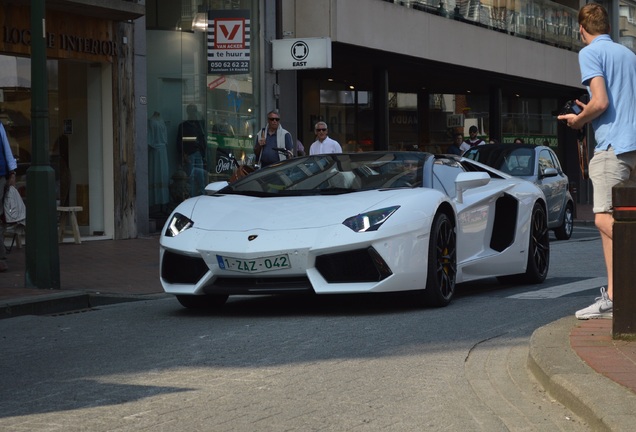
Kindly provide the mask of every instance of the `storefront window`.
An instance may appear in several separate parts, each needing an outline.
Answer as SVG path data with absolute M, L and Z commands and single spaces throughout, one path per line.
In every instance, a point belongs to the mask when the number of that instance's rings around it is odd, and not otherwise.
M 233 173 L 235 159 L 245 163 L 254 163 L 252 149 L 256 127 L 255 120 L 260 115 L 256 96 L 258 86 L 254 77 L 258 75 L 258 42 L 250 37 L 258 32 L 257 0 L 193 1 L 154 0 L 147 2 L 148 126 L 149 181 L 150 218 L 163 219 L 179 203 L 189 197 L 201 194 L 208 183 L 217 180 L 227 180 Z
M 82 62 L 63 60 L 47 60 L 47 68 L 49 104 L 48 116 L 49 136 L 49 162 L 55 173 L 56 200 L 59 206 L 78 205 L 85 209 L 77 214 L 78 221 L 84 235 L 105 231 L 103 212 L 103 165 L 100 115 L 102 96 L 96 83 L 101 81 L 102 68 Z M 18 161 L 16 187 L 28 203 L 26 173 L 32 162 L 31 123 L 31 59 L 2 55 L 0 59 L 0 67 L 3 72 L 0 82 L 0 119 L 5 127 L 13 153 Z
M 208 133 L 207 137 L 208 169 L 211 181 L 227 179 L 232 173 L 234 160 L 241 164 L 253 165 L 258 162 L 254 159 L 253 148 L 256 130 L 259 126 L 256 121 L 255 115 L 256 111 L 251 75 L 214 75 L 208 75 L 207 108 L 207 123 Z
M 329 137 L 337 141 L 345 152 L 372 150 L 372 138 L 373 134 L 372 123 L 373 114 L 369 96 L 369 92 L 356 90 L 342 85 L 329 85 L 324 89 L 319 90 L 320 109 L 318 115 L 311 115 L 308 133 L 311 134 L 308 143 L 305 147 L 307 151 L 312 143 L 316 138 L 313 134 L 315 122 L 325 121 L 329 129 Z
M 553 113 L 558 108 L 557 99 L 538 99 L 514 97 L 510 97 L 503 100 L 502 119 L 502 141 L 512 143 L 515 138 L 522 138 L 527 144 L 548 145 L 554 147 L 558 146 L 557 135 L 557 123 Z
M 389 150 L 408 150 L 412 151 L 421 149 L 418 140 L 418 121 L 417 94 L 413 93 L 389 93 L 389 99 L 388 103 L 389 109 Z
M 477 94 L 428 94 L 428 106 L 418 106 L 421 100 L 416 93 L 388 92 L 389 123 L 389 150 L 426 151 L 436 153 L 445 152 L 451 141 L 452 132 L 461 132 L 467 139 L 469 127 L 474 126 L 478 128 L 478 137 L 487 141 L 490 137 L 489 95 Z M 304 127 L 304 139 L 310 146 L 314 139 L 313 124 L 319 120 L 326 121 L 329 127 L 329 136 L 339 142 L 345 152 L 376 150 L 373 140 L 374 134 L 374 117 L 373 96 L 371 92 L 348 89 L 345 85 L 331 82 L 306 80 L 303 84 L 305 95 L 303 109 L 310 114 Z M 511 143 L 517 138 L 521 138 L 527 143 L 557 147 L 557 123 L 553 115 L 557 107 L 557 99 L 541 99 L 512 96 L 504 98 L 502 108 L 502 142 Z M 314 92 L 318 94 L 318 98 L 313 97 Z
M 27 208 L 34 195 L 26 181 L 26 173 L 33 163 L 34 147 L 38 149 L 39 163 L 49 163 L 54 173 L 55 198 L 58 206 L 82 207 L 76 214 L 81 237 L 113 237 L 115 228 L 113 213 L 116 197 L 113 188 L 114 135 L 125 129 L 113 121 L 113 97 L 120 89 L 113 79 L 113 66 L 119 53 L 113 33 L 114 21 L 93 16 L 87 9 L 85 15 L 77 15 L 46 8 L 46 72 L 31 77 L 31 50 L 28 43 L 30 10 L 27 5 L 10 5 L 0 8 L 0 19 L 4 27 L 3 51 L 0 57 L 0 115 L 7 130 L 14 155 L 18 158 L 18 189 L 26 200 Z M 46 87 L 48 99 L 45 113 L 37 113 L 40 119 L 39 125 L 48 127 L 45 134 L 38 131 L 37 138 L 46 142 L 32 142 L 32 109 L 31 104 L 33 88 L 39 88 L 34 80 L 47 79 Z M 130 84 L 126 77 L 120 76 L 126 85 Z
M 0 77 L 0 121 L 4 127 L 14 156 L 18 162 L 16 185 L 22 196 L 26 198 L 26 169 L 30 166 L 31 158 L 31 139 L 30 135 L 31 127 L 31 86 L 30 71 L 31 63 L 30 59 L 12 56 L 0 55 L 0 69 L 2 73 Z

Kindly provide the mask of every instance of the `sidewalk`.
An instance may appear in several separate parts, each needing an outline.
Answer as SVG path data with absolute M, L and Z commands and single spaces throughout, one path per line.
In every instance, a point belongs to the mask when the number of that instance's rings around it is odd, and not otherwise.
M 580 321 L 571 315 L 536 330 L 531 337 L 528 364 L 530 370 L 550 396 L 554 398 L 588 423 L 591 429 L 597 431 L 633 431 L 636 424 L 636 342 L 614 341 L 611 336 L 612 320 L 594 320 Z
M 636 342 L 615 341 L 611 338 L 612 320 L 579 321 L 572 317 L 567 317 L 536 330 L 531 339 L 528 366 L 543 386 L 552 396 L 586 421 L 595 430 L 632 431 L 636 422 Z M 56 314 L 119 302 L 160 298 L 165 296 L 159 281 L 159 236 L 151 236 L 128 240 L 83 241 L 80 245 L 69 243 L 59 244 L 60 277 L 61 289 L 52 290 L 25 288 L 25 249 L 13 248 L 8 257 L 9 271 L 0 275 L 0 319 L 29 314 Z M 576 214 L 576 225 L 593 225 L 593 217 L 590 206 L 578 206 Z
M 159 236 L 152 236 L 128 240 L 105 240 L 87 241 L 83 240 L 81 244 L 65 243 L 59 245 L 60 289 L 53 290 L 33 288 L 25 288 L 26 258 L 24 248 L 18 249 L 14 246 L 7 256 L 8 272 L 0 274 L 0 319 L 25 314 L 48 314 L 59 313 L 73 309 L 84 309 L 101 304 L 150 298 L 164 295 L 159 280 Z

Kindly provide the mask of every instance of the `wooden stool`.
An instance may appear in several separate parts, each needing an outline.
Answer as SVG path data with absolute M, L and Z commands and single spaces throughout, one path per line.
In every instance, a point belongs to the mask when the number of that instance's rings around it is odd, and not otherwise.
M 22 239 L 25 235 L 25 225 L 24 221 L 13 223 L 7 224 L 5 227 L 5 231 L 4 233 L 5 237 L 10 237 L 12 240 L 10 246 L 6 248 L 7 253 L 10 253 L 14 245 L 15 244 L 18 249 L 22 248 L 23 241 Z
M 59 224 L 59 243 L 63 242 L 64 236 L 66 234 L 72 234 L 74 238 L 74 242 L 77 244 L 81 244 L 81 240 L 80 235 L 79 228 L 76 216 L 76 212 L 83 211 L 83 206 L 78 206 L 62 207 L 58 206 L 56 210 L 60 213 Z M 69 231 L 66 230 L 66 226 L 70 219 L 71 230 Z

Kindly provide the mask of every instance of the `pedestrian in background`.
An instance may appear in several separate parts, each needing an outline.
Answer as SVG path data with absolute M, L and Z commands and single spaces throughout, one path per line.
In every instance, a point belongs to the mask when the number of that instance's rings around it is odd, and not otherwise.
M 446 153 L 460 155 L 470 146 L 466 145 L 464 150 L 463 151 L 461 147 L 464 145 L 463 140 L 463 135 L 460 133 L 454 133 L 453 136 L 453 140 L 449 146 Z
M 300 140 L 298 139 L 296 140 L 296 144 L 295 155 L 298 156 L 303 156 L 305 155 L 305 151 L 304 146 Z
M 468 148 L 475 147 L 473 146 L 482 145 L 486 143 L 481 139 L 477 137 L 478 131 L 478 127 L 474 125 L 469 127 L 469 138 L 463 142 L 469 146 Z
M 601 287 L 601 294 L 592 305 L 576 312 L 576 317 L 580 319 L 613 317 L 613 226 L 612 189 L 614 185 L 629 179 L 636 180 L 636 54 L 624 46 L 612 41 L 609 35 L 610 23 L 607 11 L 598 3 L 588 3 L 580 9 L 578 19 L 581 38 L 586 46 L 579 52 L 579 60 L 582 84 L 587 87 L 590 99 L 587 105 L 576 99 L 576 104 L 583 110 L 578 114 L 570 113 L 556 117 L 573 129 L 578 130 L 582 129 L 586 123 L 591 122 L 597 144 L 594 150 L 594 154 L 589 164 L 589 175 L 593 185 L 593 211 L 595 215 L 595 224 L 600 233 L 608 280 L 607 290 Z
M 256 142 L 254 146 L 254 152 L 261 167 L 264 167 L 288 158 L 292 156 L 293 144 L 291 134 L 280 126 L 281 120 L 277 110 L 272 110 L 267 115 L 267 125 L 261 129 L 257 136 Z M 279 149 L 285 149 L 288 151 L 279 151 Z
M 5 272 L 9 269 L 6 260 L 6 249 L 4 243 L 5 226 L 4 215 L 4 206 L 5 192 L 8 185 L 15 185 L 15 178 L 17 166 L 17 162 L 13 155 L 6 132 L 2 123 L 0 121 L 0 145 L 2 149 L 0 152 L 0 217 L 3 219 L 0 223 L 0 239 L 2 243 L 0 246 L 0 272 Z
M 328 136 L 328 128 L 326 122 L 320 121 L 315 124 L 315 132 L 317 139 L 310 147 L 310 155 L 320 154 L 335 153 L 342 153 L 342 149 L 339 143 Z

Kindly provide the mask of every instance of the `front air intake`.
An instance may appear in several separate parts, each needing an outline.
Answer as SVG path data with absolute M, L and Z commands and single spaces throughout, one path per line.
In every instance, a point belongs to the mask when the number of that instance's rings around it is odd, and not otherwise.
M 203 259 L 199 257 L 192 257 L 167 251 L 164 253 L 161 270 L 161 277 L 167 282 L 171 284 L 195 284 L 208 272 L 208 267 Z
M 332 283 L 375 282 L 381 281 L 392 274 L 390 269 L 374 248 L 370 247 L 369 248 L 331 254 L 321 255 L 316 258 L 316 268 L 327 282 Z

